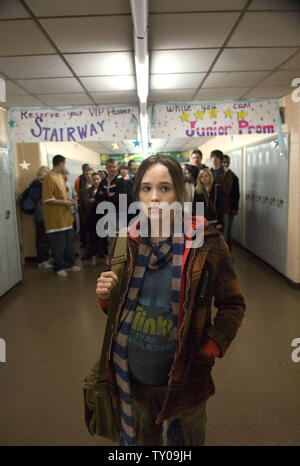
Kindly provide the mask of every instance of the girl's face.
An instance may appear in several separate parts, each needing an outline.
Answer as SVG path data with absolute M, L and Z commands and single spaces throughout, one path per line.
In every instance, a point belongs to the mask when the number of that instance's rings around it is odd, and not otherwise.
M 162 217 L 164 213 L 163 208 L 158 205 L 163 202 L 170 204 L 177 200 L 175 191 L 173 181 L 167 167 L 159 163 L 157 163 L 150 167 L 145 173 L 142 179 L 139 191 L 139 200 L 146 205 L 143 208 L 145 214 L 149 217 Z
M 94 175 L 92 179 L 92 182 L 95 188 L 99 188 L 98 187 L 101 181 L 100 175 Z
M 208 173 L 205 172 L 201 174 L 200 177 L 200 182 L 204 185 L 210 184 L 209 183 L 210 181 Z

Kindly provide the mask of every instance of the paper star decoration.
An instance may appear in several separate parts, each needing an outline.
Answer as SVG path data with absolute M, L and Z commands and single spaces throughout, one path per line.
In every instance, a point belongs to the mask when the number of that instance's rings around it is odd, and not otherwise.
M 140 141 L 136 139 L 134 142 L 134 145 L 135 147 L 139 147 L 140 145 Z
M 242 112 L 237 112 L 238 114 L 238 119 L 240 119 L 244 120 L 245 117 L 249 115 L 243 111 L 245 110 L 240 111 Z
M 150 142 L 148 142 L 148 148 L 152 148 L 152 143 Z
M 112 146 L 113 150 L 118 150 L 119 148 L 118 144 L 115 142 L 111 144 L 113 145 Z
M 23 160 L 23 162 L 19 164 L 22 169 L 25 170 L 29 170 L 30 163 L 27 163 L 27 162 Z
M 184 112 L 184 114 L 183 112 L 181 116 L 182 122 L 190 120 L 189 119 L 189 114 L 188 114 Z
M 216 109 L 212 109 L 209 113 L 210 113 L 210 118 L 217 118 L 217 110 Z
M 224 112 L 225 114 L 226 119 L 228 117 L 232 118 L 233 112 L 232 110 L 228 109 Z
M 14 127 L 15 123 L 15 121 L 11 119 L 10 119 L 8 123 L 9 125 L 9 127 Z
M 195 114 L 196 120 L 201 119 L 203 119 L 204 115 L 204 112 L 201 112 L 199 109 Z

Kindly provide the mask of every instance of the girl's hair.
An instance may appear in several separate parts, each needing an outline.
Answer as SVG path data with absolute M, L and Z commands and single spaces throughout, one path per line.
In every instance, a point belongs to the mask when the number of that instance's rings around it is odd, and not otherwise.
M 209 177 L 209 191 L 210 191 L 214 182 L 214 179 L 211 170 L 207 168 L 204 168 L 200 170 L 200 171 L 197 178 L 197 184 L 195 190 L 198 193 L 196 194 L 201 194 L 203 191 L 203 186 L 201 182 L 200 178 L 203 173 L 207 173 Z
M 172 179 L 176 195 L 176 200 L 183 204 L 186 198 L 186 194 L 182 169 L 179 163 L 174 159 L 168 155 L 162 154 L 156 154 L 144 159 L 139 168 L 136 175 L 135 180 L 133 192 L 134 200 L 138 200 L 140 187 L 143 178 L 148 169 L 152 167 L 153 165 L 158 164 L 164 165 L 167 169 Z
M 46 166 L 41 166 L 38 171 L 37 174 L 37 178 L 41 178 L 45 176 L 46 174 L 50 172 L 50 169 Z
M 101 174 L 97 171 L 92 173 L 92 177 L 97 176 L 99 176 L 101 179 Z

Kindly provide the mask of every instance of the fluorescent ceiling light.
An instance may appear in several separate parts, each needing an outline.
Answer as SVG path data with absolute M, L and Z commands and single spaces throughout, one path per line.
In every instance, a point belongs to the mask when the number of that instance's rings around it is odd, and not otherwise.
M 147 100 L 147 98 L 149 90 L 149 59 L 148 55 L 143 63 L 140 62 L 137 56 L 135 58 L 136 71 L 137 89 L 137 93 L 141 103 L 145 103 Z
M 140 114 L 140 120 L 141 136 L 143 147 L 143 152 L 145 156 L 146 158 L 148 154 L 148 144 L 149 140 L 148 129 L 148 115 L 146 114 Z
M 132 0 L 130 1 L 131 5 L 131 9 L 136 37 L 143 38 L 144 38 L 147 32 L 148 26 L 148 0 Z
M 6 84 L 4 79 L 0 78 L 0 102 L 6 102 Z

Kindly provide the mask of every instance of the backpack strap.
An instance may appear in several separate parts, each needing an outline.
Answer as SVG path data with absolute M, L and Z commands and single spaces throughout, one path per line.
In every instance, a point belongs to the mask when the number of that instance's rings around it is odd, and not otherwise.
M 120 297 L 121 287 L 123 281 L 125 266 L 127 259 L 127 227 L 126 230 L 126 236 L 123 236 L 124 232 L 122 230 L 122 235 L 119 234 L 117 238 L 114 251 L 113 256 L 111 260 L 111 269 L 117 276 L 119 281 L 112 291 L 110 297 L 109 301 L 108 314 L 104 338 L 102 348 L 99 367 L 99 375 L 105 375 L 107 371 L 106 366 L 107 354 L 109 350 L 110 343 L 111 337 L 111 328 L 113 324 L 116 311 L 119 301 Z

